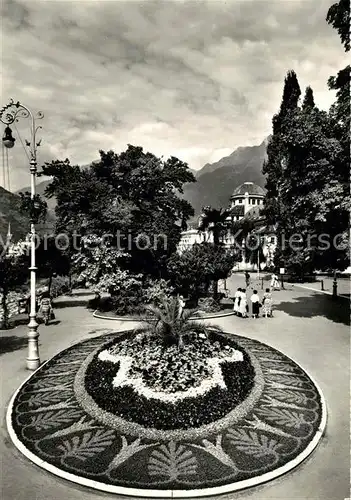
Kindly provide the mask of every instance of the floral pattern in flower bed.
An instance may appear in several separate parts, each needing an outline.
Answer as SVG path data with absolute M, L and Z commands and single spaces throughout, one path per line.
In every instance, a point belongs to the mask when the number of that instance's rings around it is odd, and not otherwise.
M 195 344 L 203 340 L 203 349 L 195 345 L 190 349 L 198 349 L 196 382 L 192 383 L 186 369 L 176 383 L 162 386 L 163 378 L 155 372 L 144 372 L 146 361 L 135 346 L 147 343 L 143 335 L 137 338 L 126 332 L 88 340 L 67 349 L 53 358 L 31 376 L 18 391 L 9 407 L 10 434 L 16 445 L 34 462 L 58 475 L 102 490 L 135 495 L 138 489 L 141 496 L 170 496 L 176 491 L 178 495 L 191 496 L 192 489 L 199 496 L 234 490 L 271 479 L 294 467 L 309 455 L 320 439 L 325 423 L 325 406 L 319 389 L 301 367 L 277 350 L 253 340 L 229 334 L 213 334 L 209 340 L 198 338 Z M 150 343 L 149 354 L 157 358 L 157 346 Z M 165 372 L 175 358 L 169 357 L 163 368 Z M 191 355 L 186 350 L 178 356 Z

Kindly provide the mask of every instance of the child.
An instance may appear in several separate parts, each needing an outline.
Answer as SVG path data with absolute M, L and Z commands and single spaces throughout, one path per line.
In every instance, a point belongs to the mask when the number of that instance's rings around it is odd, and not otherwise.
M 252 314 L 253 318 L 257 319 L 259 315 L 259 311 L 260 303 L 259 296 L 257 290 L 254 290 L 253 293 L 252 297 L 251 295 L 252 309 Z
M 234 306 L 233 311 L 234 309 L 234 314 L 238 315 L 239 311 L 239 306 L 241 298 L 241 288 L 238 288 L 236 292 L 235 291 L 234 300 Z
M 266 288 L 265 294 L 264 294 L 262 303 L 263 307 L 263 311 L 262 311 L 266 318 L 268 317 L 272 317 L 272 296 L 269 288 Z

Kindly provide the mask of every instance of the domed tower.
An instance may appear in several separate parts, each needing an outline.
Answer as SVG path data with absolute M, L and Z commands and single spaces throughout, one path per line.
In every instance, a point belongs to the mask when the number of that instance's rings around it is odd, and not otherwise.
M 255 207 L 263 207 L 264 198 L 266 193 L 265 189 L 257 185 L 252 182 L 245 182 L 235 189 L 230 199 L 232 209 L 240 207 L 234 211 L 238 213 L 238 219 L 240 219 L 247 214 L 248 211 Z

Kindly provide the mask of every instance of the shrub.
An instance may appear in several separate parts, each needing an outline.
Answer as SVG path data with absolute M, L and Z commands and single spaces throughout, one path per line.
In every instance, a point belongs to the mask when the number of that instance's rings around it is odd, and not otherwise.
M 205 298 L 199 299 L 199 309 L 207 313 L 218 312 L 221 310 L 221 306 L 219 302 L 212 297 L 207 297 Z
M 142 299 L 143 295 L 142 288 L 120 288 L 118 295 L 111 296 L 109 303 L 113 311 L 118 315 L 133 315 L 140 314 L 143 310 Z
M 161 306 L 163 302 L 169 298 L 172 294 L 174 289 L 170 286 L 169 282 L 163 279 L 152 281 L 148 282 L 144 291 L 143 300 L 144 304 L 152 304 L 156 306 Z
M 58 296 L 68 294 L 70 291 L 70 287 L 69 278 L 65 276 L 57 276 L 52 279 L 50 294 L 53 298 L 58 297 Z

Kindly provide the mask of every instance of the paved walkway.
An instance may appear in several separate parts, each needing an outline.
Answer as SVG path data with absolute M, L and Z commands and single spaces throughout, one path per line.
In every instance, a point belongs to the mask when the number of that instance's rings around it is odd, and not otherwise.
M 242 319 L 235 317 L 222 318 L 216 322 L 228 331 L 260 340 L 280 350 L 302 365 L 319 384 L 326 398 L 329 415 L 326 433 L 316 451 L 299 467 L 285 476 L 256 488 L 217 497 L 224 500 L 234 499 L 275 500 L 342 500 L 349 496 L 349 348 L 348 305 L 346 301 L 333 302 L 331 297 L 306 290 L 293 288 L 275 293 L 275 317 L 271 319 Z M 14 391 L 29 375 L 25 369 L 26 345 L 26 327 L 20 326 L 15 329 L 0 333 L 1 344 L 0 367 L 2 376 L 0 410 L 3 417 L 1 430 L 0 453 L 2 457 L 1 470 L 1 500 L 95 500 L 105 498 L 111 500 L 118 497 L 84 488 L 55 477 L 28 462 L 13 446 L 8 437 L 5 422 L 6 407 Z M 74 307 L 57 311 L 58 324 L 40 328 L 40 345 L 42 362 L 66 347 L 89 336 L 103 334 L 105 329 L 122 330 L 133 328 L 136 324 L 94 319 L 84 307 Z M 228 280 L 227 285 L 232 290 L 244 285 L 243 276 L 236 275 Z

